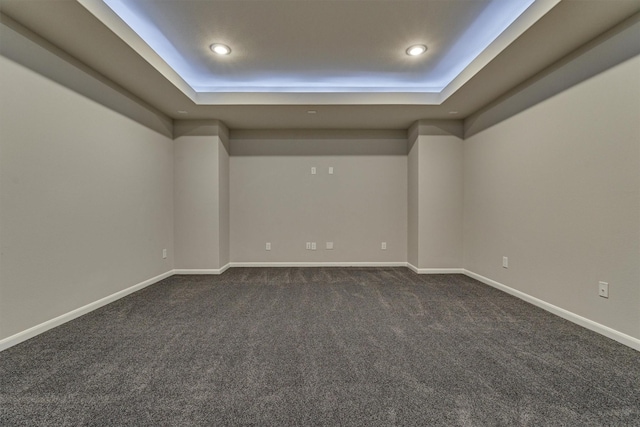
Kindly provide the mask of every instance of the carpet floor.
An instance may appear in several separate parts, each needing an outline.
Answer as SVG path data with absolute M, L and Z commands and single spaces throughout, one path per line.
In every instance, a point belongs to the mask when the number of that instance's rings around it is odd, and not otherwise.
M 405 268 L 233 268 L 219 276 L 174 276 L 0 353 L 0 426 L 155 426 L 240 425 L 273 426 L 301 425 L 404 426 L 640 426 L 640 353 L 462 275 L 418 275 Z

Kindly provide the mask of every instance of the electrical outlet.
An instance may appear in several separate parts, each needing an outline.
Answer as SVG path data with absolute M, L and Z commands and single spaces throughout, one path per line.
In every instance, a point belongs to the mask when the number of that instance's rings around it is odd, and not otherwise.
M 387 242 L 381 242 L 381 250 L 386 250 L 387 248 Z
M 311 250 L 311 242 L 306 242 L 306 248 L 307 250 Z
M 334 246 L 333 242 L 326 242 L 326 249 L 329 250 L 333 250 Z
M 603 298 L 608 298 L 609 296 L 609 284 L 606 282 L 599 282 L 599 296 Z
M 311 250 L 316 250 L 316 242 L 311 242 Z
M 167 249 L 163 249 L 162 254 L 162 258 L 165 259 L 167 258 Z
M 311 167 L 311 173 L 312 175 L 316 175 L 317 172 L 316 167 Z
M 508 268 L 508 258 L 509 257 L 503 256 L 502 263 L 502 267 L 504 268 Z
M 271 243 L 269 242 L 267 242 L 265 246 L 265 250 L 268 251 L 272 250 L 271 249 Z
M 328 174 L 332 175 L 334 173 L 334 169 L 333 167 L 329 167 L 328 170 Z

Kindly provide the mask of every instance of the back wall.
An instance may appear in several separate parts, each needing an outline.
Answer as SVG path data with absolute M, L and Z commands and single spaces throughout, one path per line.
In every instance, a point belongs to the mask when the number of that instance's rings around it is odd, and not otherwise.
M 230 211 L 231 223 L 230 238 L 231 262 L 251 263 L 260 262 L 297 262 L 308 263 L 405 262 L 407 250 L 407 146 L 406 131 L 334 131 L 292 130 L 264 131 L 246 130 L 231 132 L 230 183 Z M 306 242 L 316 242 L 316 250 L 306 250 Z M 271 243 L 271 251 L 264 250 L 267 242 Z M 327 242 L 333 242 L 333 249 L 327 249 Z M 382 250 L 382 242 L 386 242 L 386 250 Z M 312 174 L 311 169 L 316 167 L 316 175 Z

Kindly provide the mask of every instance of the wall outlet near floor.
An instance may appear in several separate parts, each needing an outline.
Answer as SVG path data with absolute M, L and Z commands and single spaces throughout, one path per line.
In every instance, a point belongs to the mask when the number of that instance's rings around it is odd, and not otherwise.
M 316 242 L 311 242 L 311 250 L 316 250 Z
M 609 296 L 609 284 L 606 282 L 599 282 L 599 296 L 603 298 L 608 298 Z
M 162 258 L 165 259 L 167 258 L 167 249 L 163 249 L 162 252 Z
M 306 250 L 311 250 L 311 242 L 306 242 Z
M 270 242 L 266 242 L 265 249 L 266 251 L 270 251 L 271 249 L 271 244 Z
M 329 250 L 333 250 L 334 246 L 333 242 L 326 242 L 326 249 Z
M 508 257 L 504 256 L 503 255 L 502 262 L 502 267 L 504 268 L 508 268 Z
M 387 242 L 381 242 L 381 250 L 386 250 L 387 248 Z

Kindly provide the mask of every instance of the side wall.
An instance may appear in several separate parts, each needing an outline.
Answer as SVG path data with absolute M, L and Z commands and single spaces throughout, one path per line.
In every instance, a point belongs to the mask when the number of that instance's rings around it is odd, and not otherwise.
M 418 139 L 419 151 L 419 240 L 418 269 L 458 269 L 462 267 L 463 242 L 462 232 L 463 200 L 463 173 L 462 169 L 463 149 L 463 142 L 460 137 L 449 135 L 420 135 Z
M 0 340 L 18 333 L 172 270 L 173 224 L 172 194 L 173 178 L 172 140 L 7 59 L 0 55 L 0 260 Z M 162 259 L 162 249 L 169 249 L 169 258 Z
M 640 57 L 635 57 L 567 90 L 467 139 L 464 144 L 464 264 L 466 269 L 640 340 L 640 95 Z M 609 299 L 598 297 L 598 281 L 609 282 Z M 502 256 L 509 257 L 509 269 L 502 268 Z
M 462 161 L 463 157 L 462 120 L 421 120 L 414 123 L 408 131 L 409 150 L 408 155 L 408 252 L 407 261 L 412 269 L 420 273 L 449 273 L 462 271 L 463 240 L 462 235 L 463 193 L 463 178 Z
M 191 121 L 176 121 L 174 127 L 175 138 L 174 145 L 174 171 L 175 177 L 173 187 L 174 192 L 175 267 L 179 270 L 191 270 L 191 272 L 214 273 L 229 263 L 229 177 L 228 132 L 223 124 L 216 120 L 193 120 Z
M 229 133 L 227 128 L 222 123 L 219 127 L 218 169 L 219 175 L 219 225 L 220 229 L 219 238 L 219 258 L 220 268 L 228 265 L 230 261 L 230 156 Z
M 231 199 L 231 261 L 243 263 L 267 263 L 288 262 L 319 263 L 323 262 L 340 263 L 362 262 L 379 263 L 406 262 L 407 244 L 407 148 L 406 131 L 234 131 L 231 135 L 230 189 Z M 317 250 L 306 250 L 306 242 L 315 242 Z M 326 242 L 333 242 L 335 248 L 326 250 Z M 271 243 L 271 251 L 264 250 L 267 242 Z M 381 250 L 381 242 L 386 242 L 387 250 Z M 316 167 L 317 174 L 311 175 L 311 167 Z M 333 174 L 329 174 L 329 167 L 333 167 Z
M 418 141 L 419 137 L 417 129 L 417 123 L 408 133 L 408 203 L 408 233 L 407 240 L 408 244 L 407 255 L 407 262 L 411 265 L 417 268 L 419 264 L 418 260 L 419 252 L 419 178 L 420 174 L 419 167 L 419 145 Z

